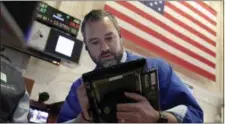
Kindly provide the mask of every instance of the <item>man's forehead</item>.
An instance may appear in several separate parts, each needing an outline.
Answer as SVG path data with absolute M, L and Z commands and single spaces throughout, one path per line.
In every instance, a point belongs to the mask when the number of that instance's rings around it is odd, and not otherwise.
M 109 18 L 110 17 L 105 16 L 107 17 L 103 17 L 102 19 L 96 20 L 92 21 L 94 20 L 87 21 L 86 26 L 86 28 L 90 30 L 90 29 L 94 28 L 95 29 L 97 27 L 102 28 L 106 27 L 110 27 L 114 26 L 112 22 Z

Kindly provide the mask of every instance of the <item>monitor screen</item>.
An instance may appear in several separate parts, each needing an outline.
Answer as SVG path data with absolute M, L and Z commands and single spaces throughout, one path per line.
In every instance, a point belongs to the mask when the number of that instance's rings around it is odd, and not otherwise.
M 83 42 L 70 35 L 67 34 L 59 30 L 52 28 L 51 27 L 50 31 L 45 48 L 44 47 L 44 52 L 45 52 L 62 60 L 70 60 L 68 61 L 79 63 L 79 61 L 83 47 Z
M 40 110 L 38 109 L 30 108 L 29 113 L 29 122 L 38 123 L 46 123 L 49 115 L 50 114 L 45 111 Z
M 62 54 L 67 56 L 70 57 L 71 57 L 73 50 L 75 42 L 69 39 L 62 36 L 59 36 L 56 46 L 55 51 Z

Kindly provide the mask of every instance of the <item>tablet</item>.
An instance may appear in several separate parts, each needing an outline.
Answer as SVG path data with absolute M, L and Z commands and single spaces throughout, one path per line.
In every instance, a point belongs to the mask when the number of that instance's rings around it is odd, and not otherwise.
M 29 113 L 28 119 L 30 119 L 28 121 L 32 123 L 47 123 L 48 118 L 49 114 L 47 111 L 42 110 L 35 108 L 30 108 Z
M 124 92 L 133 92 L 141 95 L 146 97 L 151 104 L 156 110 L 160 110 L 159 103 L 159 95 L 158 78 L 157 69 L 151 69 L 149 70 L 146 66 L 146 59 L 142 58 L 137 60 L 124 63 L 120 64 L 110 67 L 96 70 L 83 74 L 82 77 L 89 101 L 90 107 L 90 114 L 93 118 L 95 122 L 106 122 L 115 123 L 117 122 L 116 113 L 116 105 L 119 103 L 133 103 L 137 101 L 127 98 L 124 94 Z

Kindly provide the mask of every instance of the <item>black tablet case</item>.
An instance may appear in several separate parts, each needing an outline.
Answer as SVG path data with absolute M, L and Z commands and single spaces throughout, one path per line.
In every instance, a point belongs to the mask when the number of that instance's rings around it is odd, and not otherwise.
M 83 80 L 86 90 L 89 101 L 90 109 L 90 116 L 92 116 L 95 122 L 109 122 L 113 123 L 117 122 L 116 115 L 116 105 L 119 103 L 131 103 L 137 101 L 125 97 L 124 92 L 134 92 L 142 95 L 146 97 L 150 103 L 156 110 L 160 110 L 159 97 L 159 93 L 158 78 L 157 69 L 153 69 L 149 70 L 146 66 L 146 59 L 138 59 L 137 60 L 124 63 L 113 66 L 108 68 L 100 69 L 89 72 L 82 75 Z

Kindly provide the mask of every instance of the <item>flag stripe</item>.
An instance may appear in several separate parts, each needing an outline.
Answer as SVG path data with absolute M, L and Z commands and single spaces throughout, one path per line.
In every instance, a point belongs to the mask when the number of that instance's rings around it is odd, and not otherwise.
M 128 3 L 130 4 L 142 11 L 144 13 L 149 15 L 151 19 L 151 17 L 152 17 L 158 20 L 159 22 L 157 23 L 163 23 L 167 26 L 166 28 L 163 24 L 161 27 L 162 27 L 166 30 L 168 29 L 166 29 L 168 26 L 176 31 L 175 33 L 174 31 L 172 32 L 176 35 L 178 31 L 181 34 L 183 34 L 181 37 L 177 36 L 178 37 L 184 40 L 185 40 L 185 38 L 187 37 L 200 44 L 210 50 L 215 53 L 216 52 L 216 48 L 210 44 L 209 45 L 206 41 L 205 43 L 201 42 L 202 40 L 198 38 L 198 37 L 194 35 L 196 34 L 191 33 L 187 30 L 186 30 L 182 27 L 179 25 L 168 19 L 164 16 L 158 13 L 152 9 L 151 9 L 145 5 L 139 2 L 133 2 L 135 1 L 129 2 Z M 167 8 L 169 7 L 165 7 L 166 10 L 168 10 Z M 188 41 L 185 42 L 193 42 L 188 40 Z M 143 17 L 146 18 L 145 14 Z M 138 13 L 135 11 L 138 15 L 140 13 Z M 186 37 L 184 37 L 182 36 L 185 35 Z M 182 20 L 185 21 L 187 20 Z M 201 31 L 203 30 L 198 30 Z M 181 16 L 180 18 L 182 18 Z
M 169 19 L 173 21 L 175 23 L 176 23 L 186 29 L 190 32 L 194 34 L 200 38 L 197 39 L 201 38 L 201 39 L 197 41 L 203 41 L 202 43 L 204 43 L 204 41 L 207 42 L 212 45 L 215 46 L 216 46 L 216 43 L 212 40 L 208 38 L 204 35 L 194 29 L 190 26 L 187 25 L 187 21 L 186 23 L 184 23 L 177 19 L 175 18 L 180 18 L 175 15 L 177 14 L 171 11 L 165 11 L 171 8 L 165 8 L 164 16 Z M 195 38 L 194 38 L 194 39 L 198 40 Z M 170 13 L 172 12 L 173 14 Z
M 201 6 L 215 16 L 217 15 L 217 12 L 212 8 L 205 3 L 201 1 L 194 1 Z
M 196 13 L 200 16 L 202 17 L 213 25 L 216 26 L 216 21 L 213 20 L 202 13 L 202 12 L 195 8 L 187 2 L 185 1 L 181 1 L 180 3 L 187 7 Z
M 184 13 L 179 9 L 175 6 L 169 2 L 165 2 L 165 5 L 169 7 L 175 11 L 179 13 L 183 16 L 187 18 L 201 27 L 206 30 L 213 35 L 216 36 L 216 32 L 212 30 L 197 20 L 195 19 L 191 16 L 190 16 L 186 13 Z
M 195 41 L 192 39 L 172 28 L 167 25 L 160 20 L 159 20 L 145 12 L 144 12 L 135 6 L 127 2 L 122 1 L 118 1 L 116 2 L 123 6 L 133 11 L 135 11 L 135 12 L 143 17 L 144 17 L 150 21 L 154 22 L 157 25 L 164 28 L 166 30 L 173 33 L 173 34 L 187 42 L 193 45 L 194 46 L 195 46 L 209 54 L 213 56 L 214 57 L 216 56 L 215 52 L 214 52 L 207 47 L 207 48 L 205 47 L 207 44 L 201 44 L 196 41 Z M 204 46 L 201 45 L 206 45 Z
M 131 41 L 140 46 L 141 46 L 146 49 L 154 52 L 157 53 L 164 58 L 173 62 L 187 69 L 192 71 L 203 75 L 203 76 L 212 80 L 215 81 L 215 75 L 212 74 L 200 68 L 199 67 L 189 63 L 172 54 L 170 54 L 165 50 L 162 49 L 158 47 L 156 47 L 152 44 L 143 39 L 142 38 L 135 35 L 134 35 L 128 31 L 124 29 L 121 26 L 121 32 L 122 34 L 126 39 Z
M 162 49 L 166 50 L 167 52 L 176 56 L 179 58 L 184 60 L 187 61 L 187 62 L 199 67 L 204 70 L 212 74 L 215 73 L 215 69 L 210 67 L 198 60 L 197 60 L 194 58 L 188 55 L 187 55 L 180 51 L 176 49 L 175 49 L 169 45 L 167 44 L 166 44 L 160 40 L 149 34 L 132 25 L 133 24 L 130 24 L 119 18 L 118 19 L 119 24 L 121 27 L 122 25 L 125 30 L 129 30 L 133 35 L 137 35 L 137 33 L 139 37 L 143 37 L 141 38 L 148 42 L 152 43 L 155 47 L 160 47 Z
M 203 2 L 207 5 L 210 6 L 210 2 L 208 1 L 204 1 L 206 0 L 202 1 Z
M 200 53 L 197 55 L 200 55 L 206 59 L 207 59 L 212 62 L 215 63 L 215 57 L 213 57 L 208 54 L 204 51 L 203 51 L 196 47 L 181 39 L 177 37 L 173 33 L 173 32 L 168 31 L 164 29 L 164 27 L 159 26 L 155 24 L 154 19 L 153 21 L 148 20 L 142 16 L 138 14 L 137 14 L 132 11 L 128 9 L 123 6 L 119 5 L 119 4 L 114 2 L 110 2 L 110 5 L 113 9 L 120 10 L 120 12 L 127 16 L 128 16 L 132 19 L 140 23 L 141 24 L 146 26 L 146 28 L 149 28 L 155 31 L 172 41 L 180 45 L 182 46 L 180 47 L 185 47 L 185 48 L 190 50 L 195 53 Z M 171 28 L 172 27 L 176 27 L 177 26 L 172 24 L 174 23 L 170 23 Z M 161 19 L 159 20 L 164 20 L 164 24 L 166 20 L 167 19 Z M 152 11 L 148 11 L 152 14 L 154 13 Z M 138 4 L 133 3 L 136 5 L 136 8 Z M 190 36 L 192 36 L 193 37 L 192 33 Z M 144 9 L 143 7 L 142 10 Z M 177 30 L 179 30 L 178 28 Z M 128 13 L 130 14 L 127 14 Z M 187 33 L 186 34 L 187 36 Z M 193 49 L 190 49 L 191 48 Z
M 173 1 L 174 2 L 169 2 L 172 4 L 182 11 L 184 13 L 185 13 L 190 16 L 197 20 L 210 29 L 214 31 L 216 30 L 216 26 L 214 25 L 213 25 L 203 18 L 189 8 L 185 6 L 179 2 Z M 211 33 L 206 30 L 208 33 L 213 36 L 215 37 L 217 37 L 211 34 Z M 198 24 L 195 24 L 191 19 L 190 21 L 196 25 Z M 201 30 L 205 30 L 204 28 L 201 28 Z M 181 16 L 184 18 L 185 18 L 187 17 Z
M 189 1 L 185 1 L 200 11 L 206 16 L 210 18 L 215 21 L 216 21 L 216 16 L 215 16 L 212 14 L 207 10 L 195 2 Z M 204 2 L 205 2 L 205 1 L 204 0 Z
M 160 27 L 156 27 L 154 23 L 152 23 L 144 18 L 140 16 L 136 15 L 131 11 L 114 2 L 113 1 L 110 5 L 110 7 L 108 6 L 104 7 L 106 8 L 104 9 L 109 11 L 117 17 L 124 20 L 128 21 L 130 24 L 134 25 L 140 29 L 150 34 L 164 42 L 185 53 L 197 59 L 214 68 L 215 68 L 215 60 L 214 58 L 209 56 L 204 53 L 203 53 L 201 57 L 200 55 L 195 53 L 190 50 L 189 49 L 188 45 L 184 44 L 184 46 L 180 46 L 182 45 L 178 43 L 183 41 L 179 40 L 177 40 L 177 38 L 172 34 L 168 32 L 163 29 L 160 29 Z M 163 35 L 168 34 L 169 37 L 170 35 L 170 38 L 174 38 L 175 39 L 170 39 L 167 37 Z M 116 8 L 122 11 L 121 12 L 121 13 L 118 12 L 114 9 Z M 159 29 L 158 32 L 154 31 L 155 28 Z M 126 15 L 125 14 L 125 13 L 131 13 Z M 195 49 L 195 51 L 197 51 L 202 52 L 200 51 Z M 147 25 L 151 25 L 150 27 Z M 129 18 L 128 16 L 129 14 Z M 210 58 L 212 59 L 209 59 Z

